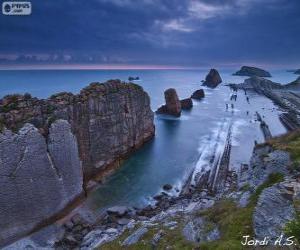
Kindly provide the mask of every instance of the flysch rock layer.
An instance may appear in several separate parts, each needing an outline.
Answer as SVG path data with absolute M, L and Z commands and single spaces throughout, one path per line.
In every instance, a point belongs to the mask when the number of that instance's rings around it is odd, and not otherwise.
M 81 194 L 83 177 L 82 172 L 81 163 L 78 156 L 78 148 L 77 141 L 71 130 L 70 124 L 64 120 L 58 120 L 52 124 L 50 128 L 48 142 L 39 132 L 34 126 L 28 123 L 23 126 L 17 134 L 7 130 L 0 134 L 0 180 L 1 184 L 0 201 L 0 241 L 6 241 L 15 236 L 31 230 L 45 219 L 50 217 L 61 210 L 77 196 Z
M 131 83 L 127 84 L 118 80 L 112 80 L 105 83 L 92 83 L 77 95 L 69 93 L 60 93 L 45 100 L 40 100 L 29 95 L 14 95 L 3 98 L 0 102 L 0 120 L 1 124 L 0 143 L 0 181 L 1 185 L 0 200 L 0 245 L 29 232 L 50 217 L 60 212 L 71 202 L 82 194 L 89 180 L 101 178 L 114 170 L 124 158 L 154 136 L 153 112 L 150 107 L 150 100 L 148 95 L 140 86 Z

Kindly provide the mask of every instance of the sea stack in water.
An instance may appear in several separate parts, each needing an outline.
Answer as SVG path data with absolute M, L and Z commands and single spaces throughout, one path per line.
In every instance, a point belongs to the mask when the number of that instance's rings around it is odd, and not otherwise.
M 271 77 L 271 74 L 265 70 L 259 68 L 246 66 L 242 66 L 240 70 L 233 74 L 233 75 L 242 76 L 250 76 L 267 77 Z
M 181 104 L 178 97 L 176 90 L 172 88 L 168 89 L 164 92 L 166 104 L 160 107 L 156 112 L 156 113 L 161 114 L 167 114 L 172 115 L 178 117 L 181 115 Z
M 179 101 L 181 102 L 181 107 L 183 110 L 187 110 L 192 108 L 193 107 L 193 103 L 191 98 L 187 98 Z
M 204 80 L 203 85 L 208 87 L 213 88 L 217 87 L 222 81 L 222 80 L 219 73 L 216 69 L 211 69 L 207 76 L 206 77 L 205 82 Z
M 198 100 L 199 100 L 205 97 L 205 94 L 203 89 L 198 89 L 200 90 L 196 90 L 192 95 L 191 98 Z

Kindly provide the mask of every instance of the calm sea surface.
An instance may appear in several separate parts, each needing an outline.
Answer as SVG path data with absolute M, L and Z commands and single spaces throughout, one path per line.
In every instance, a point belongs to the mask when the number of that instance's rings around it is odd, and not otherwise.
M 248 93 L 250 104 L 246 100 L 245 93 L 239 90 L 237 101 L 233 103 L 235 108 L 226 110 L 226 102 L 231 106 L 230 98 L 231 92 L 228 87 L 221 85 L 215 89 L 205 89 L 206 97 L 201 101 L 194 101 L 194 108 L 190 111 L 183 111 L 181 118 L 172 118 L 165 116 L 155 116 L 156 134 L 155 139 L 148 143 L 141 149 L 129 158 L 118 171 L 106 180 L 104 184 L 93 192 L 87 200 L 88 207 L 96 210 L 117 204 L 136 206 L 141 206 L 151 201 L 151 197 L 161 191 L 162 186 L 167 183 L 179 188 L 192 170 L 207 166 L 210 156 L 222 151 L 229 128 L 232 128 L 233 147 L 232 147 L 230 167 L 234 169 L 242 163 L 248 163 L 255 140 L 262 143 L 263 137 L 259 125 L 255 120 L 255 112 L 257 111 L 263 116 L 274 135 L 280 134 L 286 131 L 279 121 L 278 115 L 281 111 L 269 100 L 254 93 Z M 152 110 L 156 110 L 164 101 L 163 93 L 165 89 L 172 87 L 176 89 L 181 99 L 189 97 L 194 90 L 201 88 L 201 81 L 209 70 L 111 70 L 107 71 L 101 70 L 38 70 L 30 71 L 0 71 L 0 96 L 13 93 L 23 93 L 28 92 L 37 97 L 46 98 L 57 92 L 66 91 L 77 93 L 90 82 L 103 81 L 110 79 L 116 79 L 127 80 L 128 76 L 139 76 L 142 80 L 137 82 L 150 94 Z M 273 76 L 271 79 L 284 84 L 293 81 L 296 76 L 283 70 L 271 72 Z M 224 83 L 242 82 L 245 78 L 230 75 L 234 71 L 224 70 L 219 70 Z

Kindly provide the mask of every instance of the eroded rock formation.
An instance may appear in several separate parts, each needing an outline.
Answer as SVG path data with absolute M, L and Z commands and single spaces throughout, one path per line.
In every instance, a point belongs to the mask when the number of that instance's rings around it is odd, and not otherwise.
M 267 77 L 271 77 L 271 74 L 265 70 L 261 69 L 256 67 L 242 66 L 240 70 L 233 74 L 233 75 L 242 76 L 250 76 Z
M 104 176 L 114 170 L 127 155 L 137 149 L 154 136 L 153 113 L 150 108 L 150 99 L 140 86 L 131 83 L 127 84 L 117 80 L 112 80 L 103 84 L 93 83 L 84 89 L 77 95 L 66 93 L 57 94 L 46 100 L 40 100 L 29 95 L 13 95 L 3 98 L 0 102 L 0 118 L 2 131 L 0 135 L 0 179 L 2 190 L 0 194 L 0 242 L 7 241 L 14 237 L 28 232 L 46 219 L 58 213 L 83 192 L 89 180 Z
M 172 88 L 171 88 L 169 89 L 168 89 L 164 92 L 166 104 L 160 107 L 156 112 L 159 114 L 167 114 L 178 117 L 179 116 L 181 115 L 181 103 L 179 100 L 176 90 Z
M 204 82 L 203 81 L 203 85 L 208 87 L 213 88 L 217 87 L 222 81 L 222 80 L 219 73 L 216 69 L 211 69 L 209 73 L 208 73 Z
M 199 90 L 194 91 L 192 95 L 191 94 L 191 98 L 198 100 L 199 100 L 205 97 L 205 94 L 203 89 L 199 89 Z

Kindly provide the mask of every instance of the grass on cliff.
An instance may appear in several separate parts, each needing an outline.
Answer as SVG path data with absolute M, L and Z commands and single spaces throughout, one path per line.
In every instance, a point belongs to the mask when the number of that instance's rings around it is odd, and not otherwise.
M 121 246 L 121 243 L 130 235 L 141 226 L 137 226 L 131 230 L 126 230 L 121 237 L 111 242 L 105 244 L 97 249 L 106 250 L 115 250 L 119 249 L 134 250 L 153 250 L 154 248 L 151 242 L 155 234 L 162 230 L 162 236 L 157 244 L 155 249 L 159 249 L 182 250 L 190 250 L 194 249 L 198 246 L 191 242 L 186 241 L 182 235 L 182 230 L 184 225 L 179 218 L 173 220 L 178 222 L 178 223 L 176 228 L 172 229 L 162 226 L 164 225 L 159 225 L 149 228 L 147 233 L 135 244 L 128 246 Z
M 290 153 L 293 163 L 293 167 L 298 170 L 300 170 L 300 129 L 293 131 L 281 136 L 277 137 L 274 138 L 268 141 L 268 142 L 273 148 L 281 150 L 287 151 Z
M 294 220 L 288 222 L 285 226 L 284 231 L 287 236 L 294 236 L 297 242 L 297 245 L 300 245 L 300 199 L 297 199 L 293 201 L 296 212 L 296 216 Z
M 205 216 L 210 220 L 219 225 L 219 229 L 221 233 L 221 239 L 217 241 L 205 243 L 200 245 L 200 249 L 207 250 L 226 250 L 230 249 L 235 250 L 244 249 L 244 247 L 241 243 L 243 236 L 249 235 L 252 236 L 254 235 L 252 223 L 252 216 L 259 197 L 262 192 L 265 188 L 269 187 L 279 182 L 283 181 L 283 175 L 279 173 L 274 173 L 269 176 L 266 182 L 259 186 L 253 194 L 251 195 L 249 203 L 245 208 L 238 207 L 234 201 L 229 199 L 225 199 L 218 202 L 215 206 L 201 214 Z
M 259 196 L 264 189 L 273 185 L 283 180 L 283 174 L 275 173 L 269 176 L 268 180 L 257 188 L 255 193 L 250 197 L 250 201 L 247 207 L 243 208 L 238 207 L 234 201 L 230 199 L 224 199 L 219 201 L 211 208 L 207 210 L 197 212 L 194 216 L 204 216 L 211 222 L 218 225 L 221 235 L 221 239 L 217 241 L 200 244 L 189 242 L 185 240 L 182 234 L 182 230 L 186 222 L 183 222 L 181 216 L 173 219 L 178 222 L 177 227 L 172 230 L 161 225 L 154 226 L 143 236 L 139 242 L 128 247 L 121 246 L 121 243 L 133 232 L 141 226 L 138 226 L 132 230 L 128 230 L 119 238 L 100 247 L 99 249 L 104 250 L 126 249 L 131 250 L 138 250 L 143 249 L 147 250 L 153 249 L 151 242 L 154 236 L 159 230 L 163 230 L 163 235 L 155 249 L 190 250 L 194 249 L 209 250 L 235 250 L 244 249 L 241 243 L 242 239 L 242 236 L 247 235 L 253 236 L 252 215 Z

